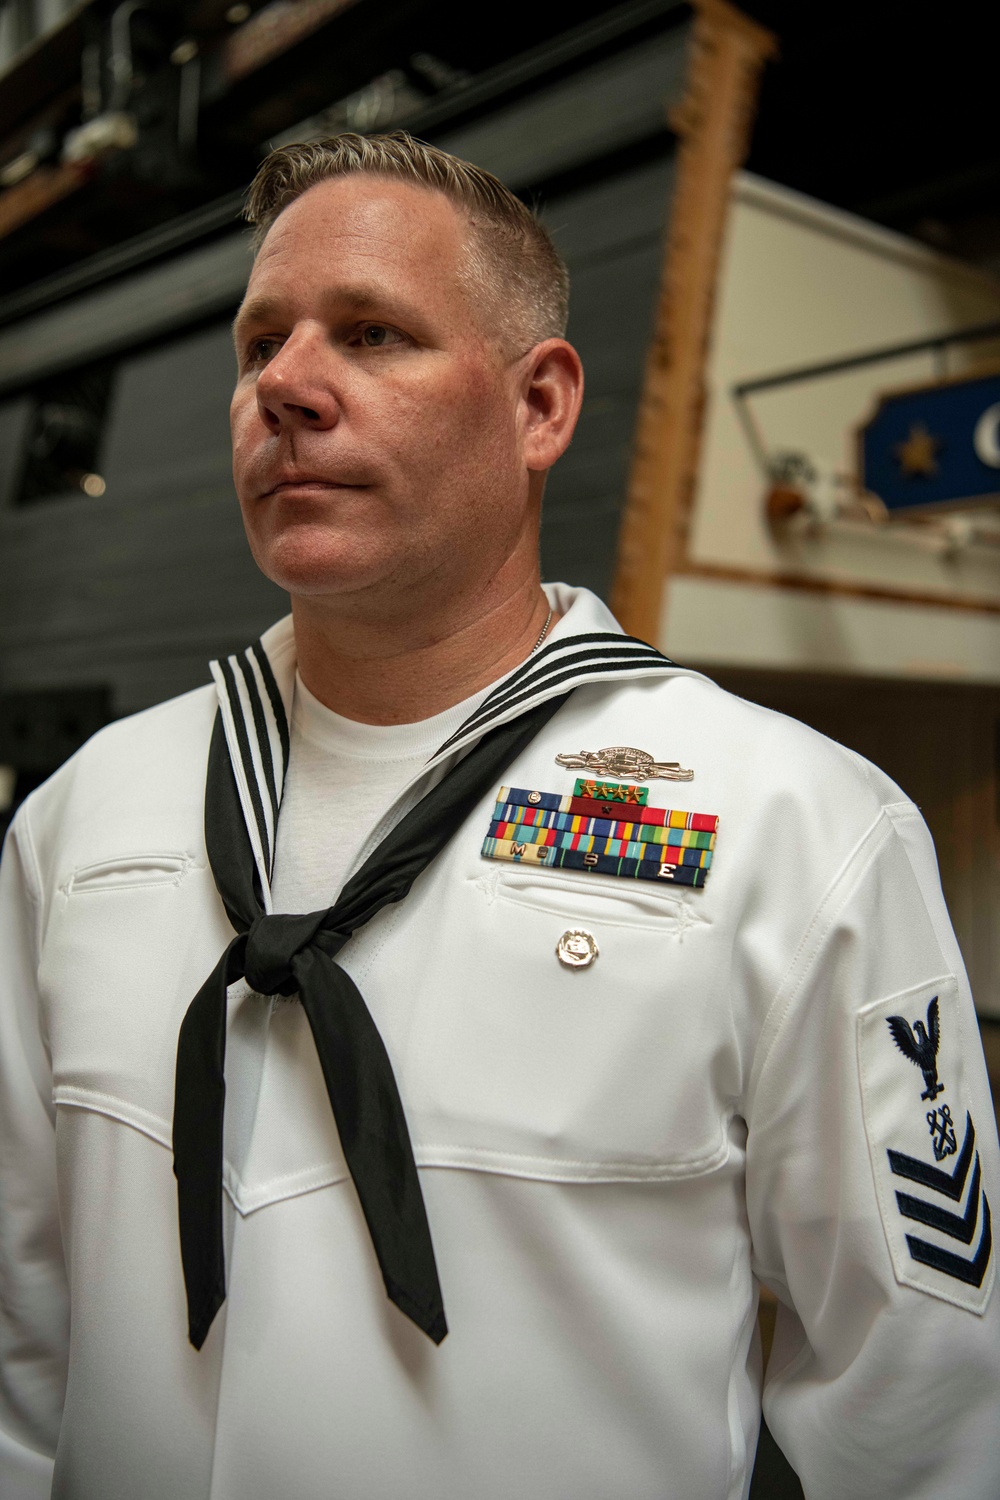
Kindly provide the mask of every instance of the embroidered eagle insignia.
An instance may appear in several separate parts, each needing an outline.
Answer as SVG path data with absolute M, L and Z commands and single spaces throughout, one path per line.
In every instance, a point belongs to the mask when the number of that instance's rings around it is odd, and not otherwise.
M 936 1061 L 940 1040 L 939 998 L 935 995 L 928 1004 L 926 1027 L 923 1021 L 916 1019 L 912 1028 L 904 1017 L 897 1015 L 887 1017 L 886 1021 L 898 1049 L 922 1071 L 925 1087 L 920 1099 L 933 1101 L 946 1086 L 938 1082 Z

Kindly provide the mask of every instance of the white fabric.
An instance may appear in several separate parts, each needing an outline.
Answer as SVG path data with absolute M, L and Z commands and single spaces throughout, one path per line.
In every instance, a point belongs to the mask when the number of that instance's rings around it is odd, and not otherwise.
M 0 1494 L 46 1495 L 37 1455 L 52 1460 L 59 1500 L 329 1500 L 733 1500 L 746 1495 L 760 1412 L 755 1279 L 772 1286 L 783 1305 L 763 1402 L 810 1500 L 995 1500 L 1000 1490 L 1000 1301 L 994 1289 L 978 1312 L 945 1299 L 946 1281 L 906 1285 L 895 1275 L 868 1133 L 858 1037 L 872 1006 L 895 997 L 912 1022 L 911 995 L 950 975 L 948 1016 L 960 1016 L 962 1081 L 941 1074 L 974 1116 L 985 1192 L 998 1204 L 1000 1160 L 971 1000 L 920 815 L 876 769 L 802 726 L 734 698 L 695 673 L 579 688 L 504 776 L 504 783 L 566 792 L 574 776 L 554 765 L 556 753 L 625 743 L 695 768 L 690 787 L 651 783 L 650 802 L 720 815 L 715 864 L 700 891 L 489 862 L 480 856 L 495 793 L 490 791 L 401 905 L 384 910 L 341 954 L 370 1006 L 393 1062 L 419 1165 L 451 1332 L 438 1350 L 386 1300 L 300 1006 L 280 1001 L 255 1031 L 266 1001 L 233 995 L 229 1040 L 249 1066 L 228 1066 L 227 1115 L 243 1120 L 227 1159 L 229 1297 L 200 1354 L 188 1346 L 170 1148 L 175 1038 L 187 1005 L 232 935 L 205 860 L 201 801 L 216 695 L 206 688 L 103 730 L 19 811 L 0 866 L 0 1375 Z M 926 1112 L 920 1073 L 898 1050 L 901 1149 L 913 1149 L 912 1112 Z M 589 969 L 569 971 L 554 956 L 561 932 L 581 926 L 595 935 L 601 954 Z M 600 602 L 581 591 L 560 630 L 613 629 Z M 291 691 L 294 657 L 286 624 L 264 640 L 284 693 Z M 872 1129 L 880 1151 L 894 1130 L 880 1102 Z M 398 796 L 391 818 L 424 789 L 424 773 Z
M 387 726 L 363 724 L 337 714 L 318 701 L 296 673 L 290 735 L 291 747 L 279 818 L 272 892 L 275 912 L 307 912 L 332 904 L 357 862 L 358 853 L 406 785 L 416 777 L 434 753 L 484 698 L 489 687 L 441 713 L 416 723 Z

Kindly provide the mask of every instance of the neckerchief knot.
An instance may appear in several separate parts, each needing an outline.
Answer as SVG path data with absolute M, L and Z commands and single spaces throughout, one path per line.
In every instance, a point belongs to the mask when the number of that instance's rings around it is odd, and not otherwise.
M 246 983 L 258 994 L 291 996 L 301 988 L 295 969 L 295 959 L 311 944 L 328 917 L 327 911 L 306 914 L 261 914 L 254 918 L 246 935 L 242 962 Z

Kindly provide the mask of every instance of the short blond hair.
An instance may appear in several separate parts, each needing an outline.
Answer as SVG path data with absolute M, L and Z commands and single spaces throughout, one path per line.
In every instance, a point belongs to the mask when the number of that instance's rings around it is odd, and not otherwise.
M 477 166 L 427 144 L 402 131 L 366 136 L 350 132 L 322 140 L 290 144 L 273 151 L 264 159 L 249 190 L 244 216 L 255 226 L 254 246 L 257 250 L 282 210 L 317 183 L 344 176 L 363 175 L 400 180 L 442 193 L 466 218 L 471 229 L 468 268 L 471 290 L 489 303 L 489 312 L 504 342 L 526 349 L 547 338 L 564 336 L 568 311 L 568 272 L 548 233 L 535 214 L 498 179 Z

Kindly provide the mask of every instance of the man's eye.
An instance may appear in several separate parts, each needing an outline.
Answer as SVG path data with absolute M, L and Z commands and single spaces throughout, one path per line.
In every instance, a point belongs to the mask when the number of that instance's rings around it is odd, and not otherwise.
M 247 348 L 247 357 L 248 363 L 253 364 L 265 363 L 272 358 L 280 344 L 279 340 L 272 338 L 261 338 L 251 341 Z
M 365 347 L 377 348 L 400 342 L 402 336 L 395 330 L 384 325 L 371 324 L 373 325 L 364 325 L 361 331 L 361 342 Z

